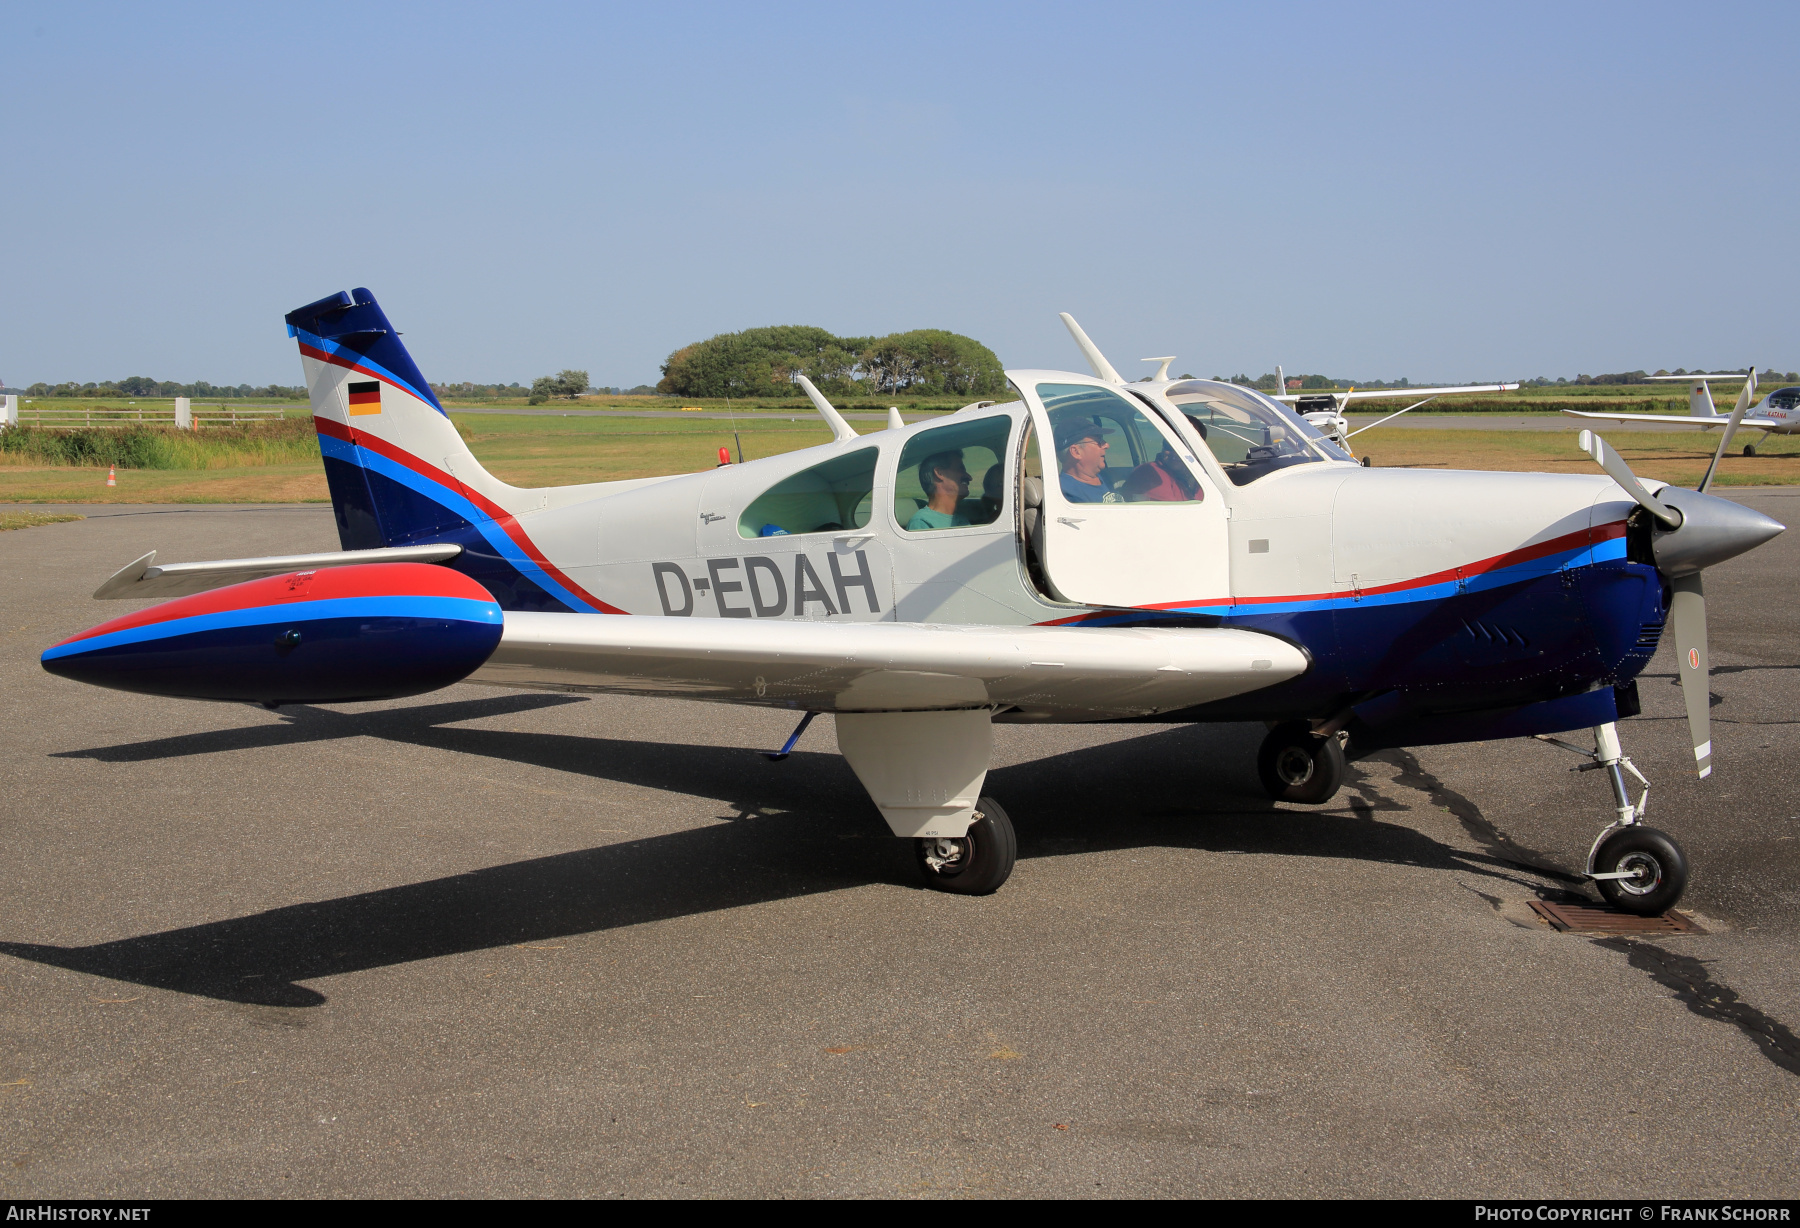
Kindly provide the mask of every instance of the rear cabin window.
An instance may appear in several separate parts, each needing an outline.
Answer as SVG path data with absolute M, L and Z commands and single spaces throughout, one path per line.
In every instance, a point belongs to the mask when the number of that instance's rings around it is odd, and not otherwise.
M 895 482 L 895 519 L 904 530 L 915 533 L 988 524 L 996 520 L 1005 504 L 1005 456 L 1012 418 L 995 416 L 964 423 L 949 424 L 924 431 L 908 440 L 900 455 Z
M 1171 443 L 1139 406 L 1110 390 L 1089 385 L 1039 383 L 1037 390 L 1047 412 L 1054 440 L 1057 473 L 1053 479 L 1067 501 L 1076 503 L 1110 504 L 1203 502 L 1204 489 Z
M 750 503 L 738 520 L 740 538 L 752 538 L 861 529 L 869 523 L 878 449 L 871 447 L 850 452 L 786 477 Z

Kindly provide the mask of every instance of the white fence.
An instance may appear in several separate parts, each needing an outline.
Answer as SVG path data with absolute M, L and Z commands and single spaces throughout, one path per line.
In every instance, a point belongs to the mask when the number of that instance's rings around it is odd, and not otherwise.
M 243 426 L 278 420 L 285 416 L 282 407 L 259 407 L 207 404 L 192 406 L 190 398 L 176 398 L 172 406 L 162 403 L 149 403 L 123 407 L 59 405 L 55 399 L 34 398 L 24 404 L 13 394 L 0 399 L 0 423 L 58 428 L 97 427 L 124 427 L 141 423 L 191 429 L 214 426 Z

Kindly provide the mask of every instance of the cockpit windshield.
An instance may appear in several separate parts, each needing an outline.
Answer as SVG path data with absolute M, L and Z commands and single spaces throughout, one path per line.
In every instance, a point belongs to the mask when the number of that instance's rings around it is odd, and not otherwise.
M 1251 389 L 1215 381 L 1195 380 L 1172 384 L 1164 394 L 1193 424 L 1233 485 L 1243 486 L 1279 469 L 1326 460 L 1351 460 L 1348 455 L 1325 439 L 1320 431 L 1281 404 Z

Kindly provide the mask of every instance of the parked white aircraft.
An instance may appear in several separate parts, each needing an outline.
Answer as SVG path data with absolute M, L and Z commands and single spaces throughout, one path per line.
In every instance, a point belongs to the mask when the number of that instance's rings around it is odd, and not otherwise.
M 666 696 L 783 708 L 803 717 L 783 755 L 818 712 L 833 715 L 839 747 L 895 835 L 912 840 L 923 879 L 940 890 L 979 895 L 997 889 L 1012 870 L 1016 838 L 1004 809 L 984 792 L 994 722 L 1261 721 L 1270 725 L 1257 764 L 1271 798 L 1316 805 L 1337 792 L 1351 751 L 1594 730 L 1592 761 L 1611 781 L 1615 818 L 1591 847 L 1585 871 L 1606 897 L 1630 911 L 1661 913 L 1681 896 L 1688 864 L 1675 839 L 1643 825 L 1644 799 L 1630 800 L 1616 721 L 1637 714 L 1636 679 L 1672 619 L 1697 770 L 1711 772 L 1702 568 L 1761 544 L 1784 526 L 1734 502 L 1638 480 L 1599 439 L 1582 440 L 1610 476 L 1365 469 L 1282 403 L 1231 383 L 1166 377 L 1128 384 L 1070 320 L 1096 375 L 1012 369 L 1013 400 L 861 436 L 804 380 L 833 442 L 699 473 L 545 489 L 518 489 L 490 475 L 470 452 L 369 291 L 358 288 L 291 311 L 343 550 L 334 553 L 157 566 L 152 552 L 107 579 L 96 597 L 175 597 L 73 636 L 42 654 L 49 672 L 98 685 L 168 696 L 281 704 L 343 702 L 423 693 L 464 679 L 508 687 Z
M 1277 365 L 1277 393 L 1273 399 L 1290 404 L 1310 423 L 1316 427 L 1333 443 L 1354 455 L 1349 438 L 1378 427 L 1428 403 L 1439 396 L 1514 391 L 1521 386 L 1517 383 L 1421 388 L 1380 389 L 1359 391 L 1353 387 L 1343 392 L 1287 393 L 1284 369 Z M 1376 399 L 1397 399 L 1422 395 L 1420 400 L 1352 432 L 1345 416 L 1351 400 Z
M 1763 430 L 1765 440 L 1769 434 L 1800 434 L 1800 386 L 1780 388 L 1767 394 L 1759 404 L 1752 405 L 1757 387 L 1757 372 L 1753 367 L 1748 374 L 1730 373 L 1659 377 L 1646 377 L 1652 380 L 1680 380 L 1688 385 L 1690 405 L 1689 415 L 1610 413 L 1595 411 L 1563 410 L 1566 415 L 1580 418 L 1618 422 L 1646 422 L 1711 429 L 1725 426 L 1733 415 L 1718 412 L 1709 386 L 1714 383 L 1743 382 L 1733 413 L 1741 414 L 1741 425 Z M 1755 456 L 1755 445 L 1746 443 L 1742 455 Z

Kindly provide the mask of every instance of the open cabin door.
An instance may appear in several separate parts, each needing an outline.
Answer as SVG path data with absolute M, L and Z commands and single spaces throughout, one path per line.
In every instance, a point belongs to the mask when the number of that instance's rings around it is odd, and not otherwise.
M 1229 546 L 1225 502 L 1188 447 L 1157 412 L 1110 385 L 1061 372 L 1009 372 L 1032 414 L 1033 439 L 1026 458 L 1041 457 L 1043 568 L 1057 595 L 1069 601 L 1109 607 L 1182 608 L 1192 606 L 1223 607 L 1229 600 Z

